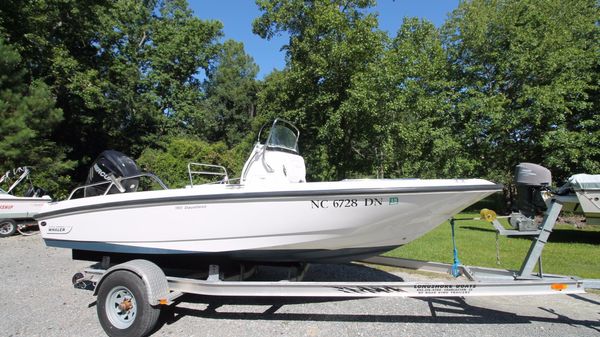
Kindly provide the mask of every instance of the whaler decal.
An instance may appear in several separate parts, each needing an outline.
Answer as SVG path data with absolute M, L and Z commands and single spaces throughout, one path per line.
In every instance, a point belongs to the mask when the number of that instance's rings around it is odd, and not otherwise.
M 66 234 L 70 232 L 72 228 L 72 226 L 65 226 L 53 225 L 48 227 L 48 233 L 51 234 Z
M 14 205 L 8 204 L 2 204 L 1 206 L 0 204 L 0 209 L 11 209 L 15 206 Z

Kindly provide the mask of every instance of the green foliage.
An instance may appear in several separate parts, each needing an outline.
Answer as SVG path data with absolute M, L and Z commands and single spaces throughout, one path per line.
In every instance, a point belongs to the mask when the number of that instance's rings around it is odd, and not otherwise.
M 199 107 L 203 98 L 202 84 L 198 77 L 200 70 L 207 72 L 211 63 L 216 59 L 221 49 L 216 40 L 221 36 L 222 23 L 215 21 L 203 21 L 194 17 L 185 0 L 166 1 L 160 8 L 160 16 L 153 18 L 150 33 L 151 42 L 146 42 L 150 47 L 147 64 L 142 68 L 150 95 L 154 95 L 151 100 L 158 103 L 157 112 L 169 118 L 170 122 L 167 126 L 173 129 L 184 129 L 192 134 L 196 134 L 196 130 L 189 130 L 190 121 L 198 119 L 200 111 Z
M 209 68 L 207 79 L 204 86 L 207 99 L 202 103 L 206 111 L 204 120 L 198 121 L 199 129 L 205 130 L 203 136 L 210 141 L 224 140 L 230 147 L 239 143 L 250 130 L 251 121 L 255 114 L 256 97 L 258 90 L 258 85 L 255 79 L 259 69 L 250 56 L 245 53 L 243 44 L 232 40 L 227 40 L 222 47 L 214 65 Z
M 383 54 L 382 58 L 370 65 L 369 69 L 359 76 L 354 77 L 349 99 L 343 106 L 343 110 L 352 111 L 361 119 L 361 124 L 371 126 L 362 136 L 364 146 L 361 151 L 369 162 L 376 164 L 370 170 L 386 177 L 444 177 L 463 176 L 468 174 L 469 163 L 463 159 L 465 154 L 454 132 L 454 127 L 451 117 L 454 96 L 453 81 L 449 78 L 445 55 L 437 29 L 430 23 L 411 18 L 407 18 Z
M 221 22 L 203 21 L 193 16 L 184 0 L 142 2 L 131 0 L 78 2 L 49 0 L 44 1 L 17 1 L 8 3 L 2 17 L 2 31 L 27 58 L 29 71 L 34 77 L 43 79 L 57 97 L 56 103 L 63 111 L 64 120 L 55 127 L 54 138 L 59 144 L 67 144 L 73 148 L 71 157 L 80 161 L 75 177 L 82 181 L 89 163 L 95 155 L 108 148 L 115 148 L 136 157 L 146 147 L 155 143 L 164 135 L 186 132 L 189 118 L 198 114 L 203 95 L 200 81 L 197 77 L 201 70 L 205 70 L 218 51 L 216 40 L 221 34 Z
M 372 122 L 355 111 L 341 108 L 347 100 L 353 77 L 362 75 L 371 63 L 377 59 L 383 50 L 384 33 L 377 29 L 377 20 L 374 15 L 365 13 L 364 9 L 373 5 L 373 1 L 329 1 L 323 0 L 308 2 L 299 0 L 271 1 L 256 1 L 264 14 L 254 21 L 253 30 L 260 36 L 268 38 L 282 31 L 286 31 L 291 35 L 287 50 L 288 64 L 282 76 L 277 78 L 283 82 L 281 87 L 287 102 L 281 107 L 265 112 L 270 115 L 279 114 L 297 123 L 304 134 L 303 149 L 306 157 L 309 176 L 314 179 L 342 178 L 353 175 L 352 171 L 363 168 L 365 162 L 358 149 L 358 143 L 364 143 L 361 136 Z M 279 90 L 275 86 L 267 85 L 266 90 Z M 261 97 L 269 97 L 277 94 L 267 93 Z
M 63 184 L 67 183 L 70 178 L 64 174 L 74 163 L 65 160 L 65 149 L 57 146 L 50 138 L 53 129 L 62 119 L 62 111 L 54 107 L 55 102 L 47 85 L 40 81 L 26 82 L 26 73 L 21 66 L 21 57 L 17 51 L 0 38 L 0 121 L 0 133 L 2 137 L 0 141 L 0 168 L 1 172 L 22 166 L 32 166 L 34 183 L 42 187 L 55 195 L 59 196 Z
M 170 188 L 181 188 L 190 184 L 187 167 L 188 163 L 199 163 L 224 166 L 227 170 L 230 178 L 239 177 L 245 158 L 242 157 L 242 148 L 228 149 L 224 142 L 219 142 L 209 143 L 200 139 L 195 139 L 188 136 L 186 137 L 174 136 L 163 140 L 161 148 L 156 149 L 150 148 L 145 149 L 137 160 L 138 164 L 143 171 L 152 172 L 162 179 Z M 206 177 L 194 177 L 194 183 L 201 183 L 214 182 L 217 180 Z
M 599 172 L 597 106 L 593 107 L 589 93 L 598 91 L 598 63 L 600 46 L 598 2 L 592 0 L 584 1 L 530 0 L 526 1 L 506 0 L 489 1 L 475 0 L 460 4 L 444 27 L 445 42 L 460 96 L 456 103 L 455 118 L 463 123 L 457 130 L 470 156 L 480 161 L 475 173 L 507 183 L 512 169 L 518 162 L 526 161 L 543 164 L 551 169 L 559 180 L 579 171 Z
M 457 221 L 455 225 L 455 238 L 461 263 L 468 265 L 515 270 L 519 270 L 531 244 L 530 239 L 500 236 L 497 243 L 495 231 L 489 223 L 478 220 L 468 220 L 466 221 Z M 584 278 L 600 278 L 600 261 L 595 258 L 600 251 L 600 245 L 596 244 L 600 238 L 600 229 L 596 226 L 588 226 L 583 229 L 576 228 L 572 225 L 562 224 L 557 224 L 544 249 L 543 258 L 543 272 L 564 275 L 572 275 Z M 389 252 L 385 255 L 397 257 L 448 263 L 453 263 L 453 250 L 450 224 L 446 221 L 438 227 L 420 238 L 406 245 Z M 478 214 L 460 214 L 464 218 L 478 218 Z M 500 264 L 496 263 L 496 243 L 499 248 Z M 506 228 L 510 228 L 505 220 L 501 220 Z
M 267 39 L 284 30 L 290 34 L 287 69 L 266 78 L 259 96 L 259 111 L 270 116 L 281 114 L 298 123 L 305 134 L 304 150 L 308 152 L 309 176 L 317 180 L 352 176 L 435 177 L 483 176 L 504 183 L 510 183 L 514 166 L 523 161 L 536 162 L 551 167 L 558 181 L 578 171 L 599 172 L 598 95 L 598 5 L 594 1 L 570 2 L 566 8 L 562 1 L 473 1 L 461 3 L 441 32 L 429 23 L 407 18 L 393 40 L 387 40 L 376 28 L 376 18 L 363 12 L 372 2 L 266 0 L 257 2 L 263 13 L 254 23 L 254 32 Z

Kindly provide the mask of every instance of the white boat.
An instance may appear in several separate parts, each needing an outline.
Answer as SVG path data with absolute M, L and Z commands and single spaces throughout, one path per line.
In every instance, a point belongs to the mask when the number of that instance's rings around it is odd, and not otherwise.
M 51 201 L 51 198 L 41 189 L 32 186 L 25 192 L 24 196 L 15 196 L 13 194 L 18 185 L 26 179 L 30 173 L 29 167 L 20 167 L 7 172 L 0 177 L 0 184 L 9 182 L 12 178 L 16 177 L 6 191 L 0 188 L 0 237 L 6 237 L 13 234 L 23 226 L 31 223 L 35 224 L 33 217 L 39 212 L 43 205 Z
M 305 182 L 304 160 L 298 153 L 298 131 L 292 124 L 276 119 L 265 142 L 258 141 L 244 167 L 239 181 L 232 184 L 223 168 L 223 180 L 218 184 L 193 185 L 194 166 L 189 166 L 191 184 L 187 188 L 115 193 L 137 187 L 137 176 L 116 178 L 106 173 L 105 193 L 101 195 L 46 204 L 37 216 L 43 238 L 48 246 L 73 249 L 75 259 L 98 260 L 108 256 L 114 262 L 139 258 L 167 264 L 176 260 L 194 263 L 199 259 L 223 259 L 266 263 L 281 262 L 340 262 L 376 255 L 415 240 L 465 208 L 490 194 L 501 190 L 501 186 L 482 179 L 367 179 L 330 182 Z M 218 174 L 212 169 L 200 173 Z
M 576 174 L 568 178 L 567 182 L 559 189 L 557 193 L 563 202 L 563 211 L 568 211 L 576 213 L 583 213 L 586 218 L 586 223 L 592 225 L 600 225 L 600 175 L 584 174 Z

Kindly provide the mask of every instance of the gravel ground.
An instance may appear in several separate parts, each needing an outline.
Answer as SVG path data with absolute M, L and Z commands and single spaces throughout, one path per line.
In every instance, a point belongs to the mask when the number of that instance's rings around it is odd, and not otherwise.
M 470 298 L 464 299 L 415 299 L 389 298 L 342 300 L 322 299 L 230 299 L 195 296 L 186 296 L 180 304 L 164 315 L 162 325 L 153 336 L 403 336 L 541 336 L 600 336 L 600 296 L 592 294 L 574 295 Z M 0 240 L 0 282 L 0 319 L 2 336 L 104 336 L 96 315 L 95 299 L 89 291 L 77 290 L 70 285 L 71 276 L 90 263 L 70 260 L 70 251 L 45 247 L 39 235 L 25 237 L 20 235 Z M 390 275 L 361 266 L 319 265 L 309 270 L 308 279 L 341 279 L 350 276 L 364 280 L 391 280 L 400 278 L 413 280 L 424 277 L 401 273 Z

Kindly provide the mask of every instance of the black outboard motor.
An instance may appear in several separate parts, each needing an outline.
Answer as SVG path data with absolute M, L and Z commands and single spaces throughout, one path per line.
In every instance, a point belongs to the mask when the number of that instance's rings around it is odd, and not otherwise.
M 45 195 L 48 195 L 48 192 L 44 189 L 37 186 L 33 186 L 33 185 L 25 192 L 24 197 L 41 197 Z
M 520 163 L 515 170 L 515 179 L 517 191 L 517 198 L 513 208 L 513 212 L 510 217 L 510 223 L 512 227 L 521 231 L 525 231 L 536 230 L 538 226 L 534 221 L 535 215 L 546 210 L 547 207 L 541 193 L 549 188 L 552 180 L 550 171 L 542 166 L 530 163 Z
M 141 173 L 135 162 L 129 157 L 120 152 L 113 150 L 106 150 L 101 153 L 93 163 L 88 174 L 85 185 L 88 185 L 112 180 L 118 178 L 134 176 Z M 112 186 L 107 194 L 133 192 L 137 190 L 139 183 L 139 178 L 126 179 L 121 181 L 121 185 L 124 189 L 119 191 L 119 186 Z M 96 186 L 86 187 L 84 192 L 86 197 L 101 195 L 105 194 L 109 184 L 103 184 Z

